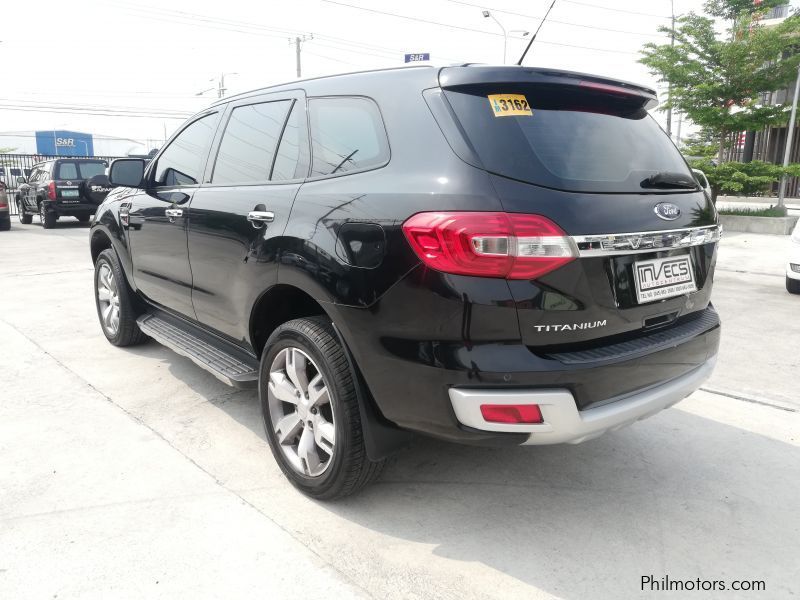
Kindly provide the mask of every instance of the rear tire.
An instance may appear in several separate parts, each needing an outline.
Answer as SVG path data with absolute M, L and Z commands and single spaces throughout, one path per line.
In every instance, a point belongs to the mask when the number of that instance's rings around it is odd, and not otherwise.
M 31 224 L 32 222 L 33 216 L 24 212 L 23 206 L 20 200 L 17 200 L 16 204 L 18 213 L 18 217 L 21 224 Z
M 0 219 L 0 231 L 7 231 L 11 229 L 11 221 L 10 217 L 5 217 L 7 218 Z
M 57 215 L 51 211 L 47 210 L 44 202 L 39 203 L 39 213 L 41 224 L 44 229 L 49 229 L 54 228 L 57 220 Z
M 787 276 L 786 279 L 786 287 L 787 291 L 791 294 L 800 294 L 800 280 L 792 279 Z
M 80 223 L 87 223 L 90 219 L 91 215 L 80 215 L 76 217 Z
M 106 249 L 100 253 L 95 264 L 94 288 L 97 312 L 102 331 L 110 343 L 120 347 L 140 344 L 147 339 L 146 335 L 140 330 L 136 321 L 140 313 L 137 309 L 135 297 L 129 287 L 115 251 L 111 249 Z
M 329 320 L 323 317 L 310 317 L 290 321 L 278 327 L 268 340 L 261 358 L 259 392 L 267 439 L 274 456 L 284 474 L 295 487 L 312 498 L 330 500 L 350 495 L 376 479 L 383 470 L 385 459 L 374 463 L 367 458 L 354 379 L 343 349 Z

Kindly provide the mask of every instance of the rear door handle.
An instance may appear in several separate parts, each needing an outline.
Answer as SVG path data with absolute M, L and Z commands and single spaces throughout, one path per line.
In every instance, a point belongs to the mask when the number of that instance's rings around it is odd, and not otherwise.
M 247 220 L 251 222 L 254 227 L 258 227 L 262 224 L 270 223 L 274 221 L 275 216 L 273 212 L 269 211 L 250 211 L 247 216 Z

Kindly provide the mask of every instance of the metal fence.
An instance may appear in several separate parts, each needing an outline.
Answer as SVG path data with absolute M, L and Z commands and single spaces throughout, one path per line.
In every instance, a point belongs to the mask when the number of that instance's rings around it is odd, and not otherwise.
M 9 202 L 9 206 L 12 215 L 17 215 L 16 198 L 16 191 L 19 187 L 18 178 L 23 177 L 28 178 L 34 165 L 45 161 L 54 159 L 87 158 L 104 160 L 108 164 L 117 157 L 109 156 L 76 157 L 70 156 L 60 156 L 33 154 L 0 154 L 0 180 L 6 185 Z

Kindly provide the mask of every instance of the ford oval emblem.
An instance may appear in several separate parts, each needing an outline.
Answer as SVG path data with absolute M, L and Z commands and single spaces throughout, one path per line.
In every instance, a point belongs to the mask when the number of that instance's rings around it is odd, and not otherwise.
M 654 210 L 655 214 L 661 219 L 671 221 L 677 219 L 681 214 L 681 210 L 677 205 L 670 203 L 663 202 L 655 205 Z

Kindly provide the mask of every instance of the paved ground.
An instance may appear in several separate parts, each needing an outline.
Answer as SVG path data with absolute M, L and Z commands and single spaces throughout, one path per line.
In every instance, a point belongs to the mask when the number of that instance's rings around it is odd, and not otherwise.
M 109 346 L 100 332 L 91 295 L 92 277 L 85 226 L 67 222 L 52 231 L 16 224 L 0 237 L 0 598 L 206 598 L 273 597 L 478 598 L 637 598 L 643 574 L 676 579 L 765 580 L 767 592 L 742 594 L 738 597 L 784 598 L 800 593 L 800 403 L 797 392 L 800 298 L 787 295 L 780 268 L 788 238 L 727 234 L 720 253 L 714 298 L 725 324 L 719 368 L 705 391 L 640 424 L 579 446 L 501 449 L 463 447 L 422 439 L 392 459 L 382 480 L 359 496 L 335 504 L 314 502 L 296 493 L 280 474 L 264 440 L 255 393 L 229 389 L 185 359 L 153 343 L 128 351 Z

